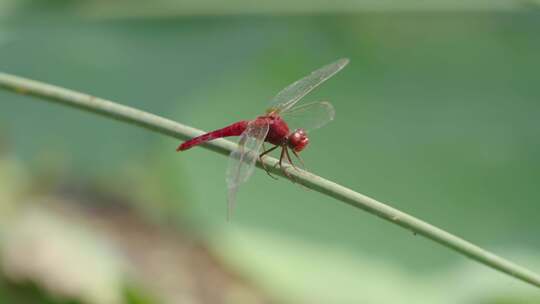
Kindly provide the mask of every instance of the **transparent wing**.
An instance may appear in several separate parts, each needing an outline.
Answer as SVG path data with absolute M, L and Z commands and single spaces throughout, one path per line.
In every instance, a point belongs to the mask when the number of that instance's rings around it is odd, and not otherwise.
M 267 122 L 263 120 L 253 120 L 248 125 L 246 129 L 241 135 L 239 141 L 239 147 L 235 151 L 231 152 L 229 159 L 229 163 L 226 175 L 226 179 L 228 187 L 228 219 L 229 219 L 235 206 L 236 196 L 239 186 L 247 181 L 253 172 L 255 163 L 259 155 L 259 152 L 269 130 L 269 126 Z
M 343 58 L 345 59 L 340 59 L 313 72 L 309 75 L 293 83 L 278 93 L 270 102 L 270 107 L 269 112 L 273 111 L 282 112 L 290 108 L 303 97 L 319 85 L 334 75 L 347 65 L 350 59 Z
M 324 101 L 319 102 L 315 102 L 301 105 L 293 108 L 281 114 L 281 115 L 288 125 L 291 130 L 301 128 L 308 132 L 319 128 L 325 125 L 334 119 L 335 115 L 335 110 L 331 103 Z

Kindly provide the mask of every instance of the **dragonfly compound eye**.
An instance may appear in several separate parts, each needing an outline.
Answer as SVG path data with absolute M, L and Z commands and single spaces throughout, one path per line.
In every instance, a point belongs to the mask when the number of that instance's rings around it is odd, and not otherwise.
M 299 152 L 301 151 L 308 145 L 309 141 L 307 135 L 303 129 L 298 129 L 289 136 L 289 147 L 295 151 L 295 152 Z

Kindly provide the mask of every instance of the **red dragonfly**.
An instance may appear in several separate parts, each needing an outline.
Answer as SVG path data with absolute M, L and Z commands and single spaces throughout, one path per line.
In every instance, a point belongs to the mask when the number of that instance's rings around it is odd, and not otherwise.
M 349 59 L 340 59 L 313 72 L 307 76 L 293 83 L 278 93 L 270 102 L 270 106 L 264 114 L 253 120 L 240 121 L 220 129 L 212 131 L 184 142 L 176 150 L 183 151 L 195 146 L 214 139 L 232 136 L 240 136 L 237 149 L 231 152 L 226 178 L 228 186 L 228 216 L 230 216 L 235 204 L 238 187 L 247 181 L 253 172 L 256 160 L 260 159 L 263 167 L 268 174 L 273 177 L 265 166 L 262 157 L 276 149 L 281 148 L 279 166 L 290 179 L 290 174 L 282 167 L 285 160 L 295 169 L 289 151 L 303 163 L 299 155 L 301 151 L 305 149 L 309 142 L 307 132 L 319 128 L 334 119 L 335 112 L 333 106 L 327 101 L 316 102 L 295 106 L 299 100 L 311 91 L 345 67 L 348 63 Z M 268 149 L 264 148 L 264 141 L 275 146 Z M 295 127 L 294 131 L 290 131 L 289 125 Z M 264 151 L 260 153 L 262 147 Z

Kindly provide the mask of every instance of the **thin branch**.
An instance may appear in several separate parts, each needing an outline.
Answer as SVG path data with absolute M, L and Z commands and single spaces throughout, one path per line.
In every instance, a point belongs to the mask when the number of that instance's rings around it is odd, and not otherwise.
M 357 192 L 326 179 L 303 170 L 289 170 L 288 173 L 294 177 L 296 181 L 311 189 L 378 216 L 394 224 L 398 225 L 415 233 L 426 237 L 490 267 L 536 286 L 540 288 L 540 276 L 533 272 L 496 255 L 430 224 Z M 153 114 L 118 104 L 114 102 L 55 86 L 11 75 L 0 72 L 0 87 L 21 94 L 30 95 L 95 113 L 132 124 L 137 125 L 155 132 L 181 139 L 187 139 L 202 134 L 202 131 Z M 221 139 L 206 143 L 204 147 L 224 155 L 236 148 L 236 144 L 226 140 Z M 281 170 L 274 169 L 277 159 L 265 156 L 264 161 L 267 167 L 272 168 L 272 173 L 283 177 Z M 172 154 L 174 149 L 170 149 Z

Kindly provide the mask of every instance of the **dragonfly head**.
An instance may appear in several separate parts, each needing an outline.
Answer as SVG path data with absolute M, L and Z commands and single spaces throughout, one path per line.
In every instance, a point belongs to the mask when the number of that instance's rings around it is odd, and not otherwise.
M 307 134 L 304 129 L 299 128 L 301 129 L 297 129 L 292 133 L 288 136 L 288 146 L 296 152 L 300 152 L 301 151 L 308 145 L 309 141 Z

